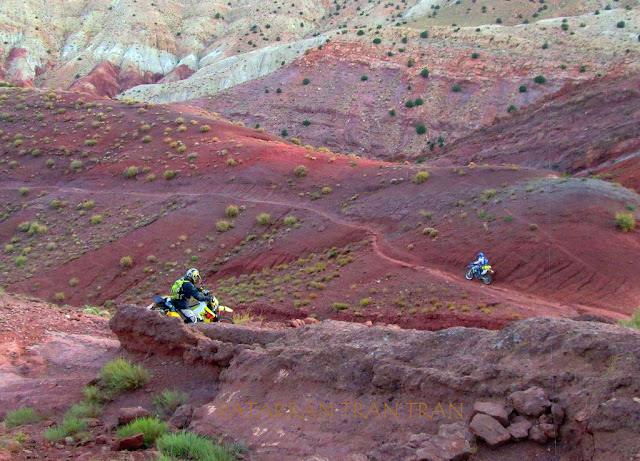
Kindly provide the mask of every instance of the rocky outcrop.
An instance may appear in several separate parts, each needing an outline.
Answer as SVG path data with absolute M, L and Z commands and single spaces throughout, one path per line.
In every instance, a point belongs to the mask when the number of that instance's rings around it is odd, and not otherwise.
M 122 70 L 108 61 L 105 61 L 94 68 L 90 73 L 74 82 L 69 89 L 73 91 L 77 91 L 87 93 L 96 96 L 101 96 L 114 97 L 123 91 L 142 84 L 147 84 L 154 83 L 162 78 L 162 75 L 154 74 L 150 72 L 145 72 L 141 74 L 136 68 L 131 65 L 127 68 Z M 177 73 L 176 77 L 181 74 Z
M 270 46 L 241 55 L 237 55 L 214 61 L 198 70 L 188 79 L 177 82 L 155 85 L 145 85 L 137 87 L 123 93 L 120 97 L 155 102 L 175 102 L 204 97 L 239 84 L 264 76 L 280 68 L 283 64 L 289 63 L 302 54 L 308 49 L 324 43 L 327 39 L 321 35 L 316 37 L 291 43 Z
M 190 428 L 207 435 L 225 435 L 246 442 L 261 460 L 311 459 L 315 456 L 346 459 L 465 459 L 476 449 L 479 454 L 504 450 L 502 459 L 533 459 L 551 449 L 568 459 L 626 459 L 640 451 L 640 443 L 635 436 L 640 428 L 640 333 L 631 329 L 601 323 L 539 318 L 517 322 L 500 331 L 455 328 L 434 332 L 394 329 L 328 321 L 275 332 L 230 325 L 198 325 L 195 329 L 142 308 L 123 306 L 109 324 L 125 349 L 135 352 L 178 355 L 188 364 L 197 362 L 217 369 L 219 392 L 213 401 L 194 410 Z M 521 443 L 516 455 L 507 449 L 510 443 Z M 548 449 L 545 443 L 555 438 L 559 442 Z M 447 453 L 437 458 L 435 453 Z

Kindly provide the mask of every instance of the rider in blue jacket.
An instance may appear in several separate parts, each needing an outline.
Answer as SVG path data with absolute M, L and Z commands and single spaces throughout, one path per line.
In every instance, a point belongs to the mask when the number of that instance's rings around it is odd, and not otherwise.
M 473 270 L 475 275 L 478 276 L 480 275 L 482 266 L 487 265 L 489 264 L 489 260 L 485 257 L 484 253 L 480 252 L 479 252 L 477 256 L 477 260 L 470 264 L 474 265 Z

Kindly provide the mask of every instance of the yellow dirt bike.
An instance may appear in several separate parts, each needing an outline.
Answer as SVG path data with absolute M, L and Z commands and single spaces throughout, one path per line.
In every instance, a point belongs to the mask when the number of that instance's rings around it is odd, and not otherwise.
M 215 296 L 209 295 L 206 301 L 202 301 L 189 305 L 189 309 L 194 315 L 197 321 L 207 323 L 218 322 L 234 324 L 234 319 L 229 315 L 220 314 L 221 312 L 232 313 L 233 309 L 221 305 Z M 165 297 L 157 295 L 154 298 L 154 303 L 148 306 L 147 309 L 161 311 L 167 316 L 180 318 L 189 323 L 188 317 L 173 306 L 171 297 L 167 296 Z

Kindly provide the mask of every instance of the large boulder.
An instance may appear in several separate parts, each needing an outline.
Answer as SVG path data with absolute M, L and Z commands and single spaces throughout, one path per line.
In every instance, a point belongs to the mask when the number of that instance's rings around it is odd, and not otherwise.
M 486 442 L 492 448 L 498 447 L 511 439 L 510 433 L 505 429 L 503 425 L 491 416 L 484 414 L 476 414 L 471 421 L 469 427 L 473 434 Z
M 548 399 L 546 392 L 542 389 L 538 387 L 532 387 L 532 388 L 522 391 L 515 392 L 509 395 L 508 401 L 519 414 L 537 417 L 551 407 L 551 403 Z

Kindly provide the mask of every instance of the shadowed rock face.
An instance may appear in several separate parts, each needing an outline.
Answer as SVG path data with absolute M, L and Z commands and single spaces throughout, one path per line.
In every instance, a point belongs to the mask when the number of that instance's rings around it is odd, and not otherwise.
M 505 401 L 512 393 L 540 387 L 548 397 L 552 415 L 540 416 L 539 427 L 552 429 L 556 418 L 563 421 L 556 444 L 549 447 L 531 440 L 548 440 L 530 432 L 528 441 L 514 443 L 521 435 L 494 449 L 478 438 L 478 459 L 491 459 L 499 453 L 502 459 L 529 459 L 550 451 L 555 459 L 628 459 L 640 451 L 637 435 L 640 425 L 640 333 L 630 329 L 601 323 L 539 318 L 521 321 L 499 331 L 455 327 L 437 332 L 401 330 L 330 321 L 286 331 L 260 330 L 228 325 L 202 325 L 192 328 L 153 312 L 131 306 L 121 307 L 109 324 L 127 351 L 179 355 L 188 363 L 203 363 L 219 369 L 219 393 L 214 401 L 194 410 L 191 428 L 203 434 L 231 436 L 248 444 L 258 460 L 311 459 L 312 455 L 336 459 L 417 459 L 444 439 L 437 433 L 443 424 L 468 425 L 478 400 Z M 528 425 L 526 416 L 515 416 L 512 424 Z M 463 442 L 459 459 L 466 459 L 468 448 Z M 332 418 L 319 407 L 332 410 Z M 513 418 L 514 408 L 506 405 Z

